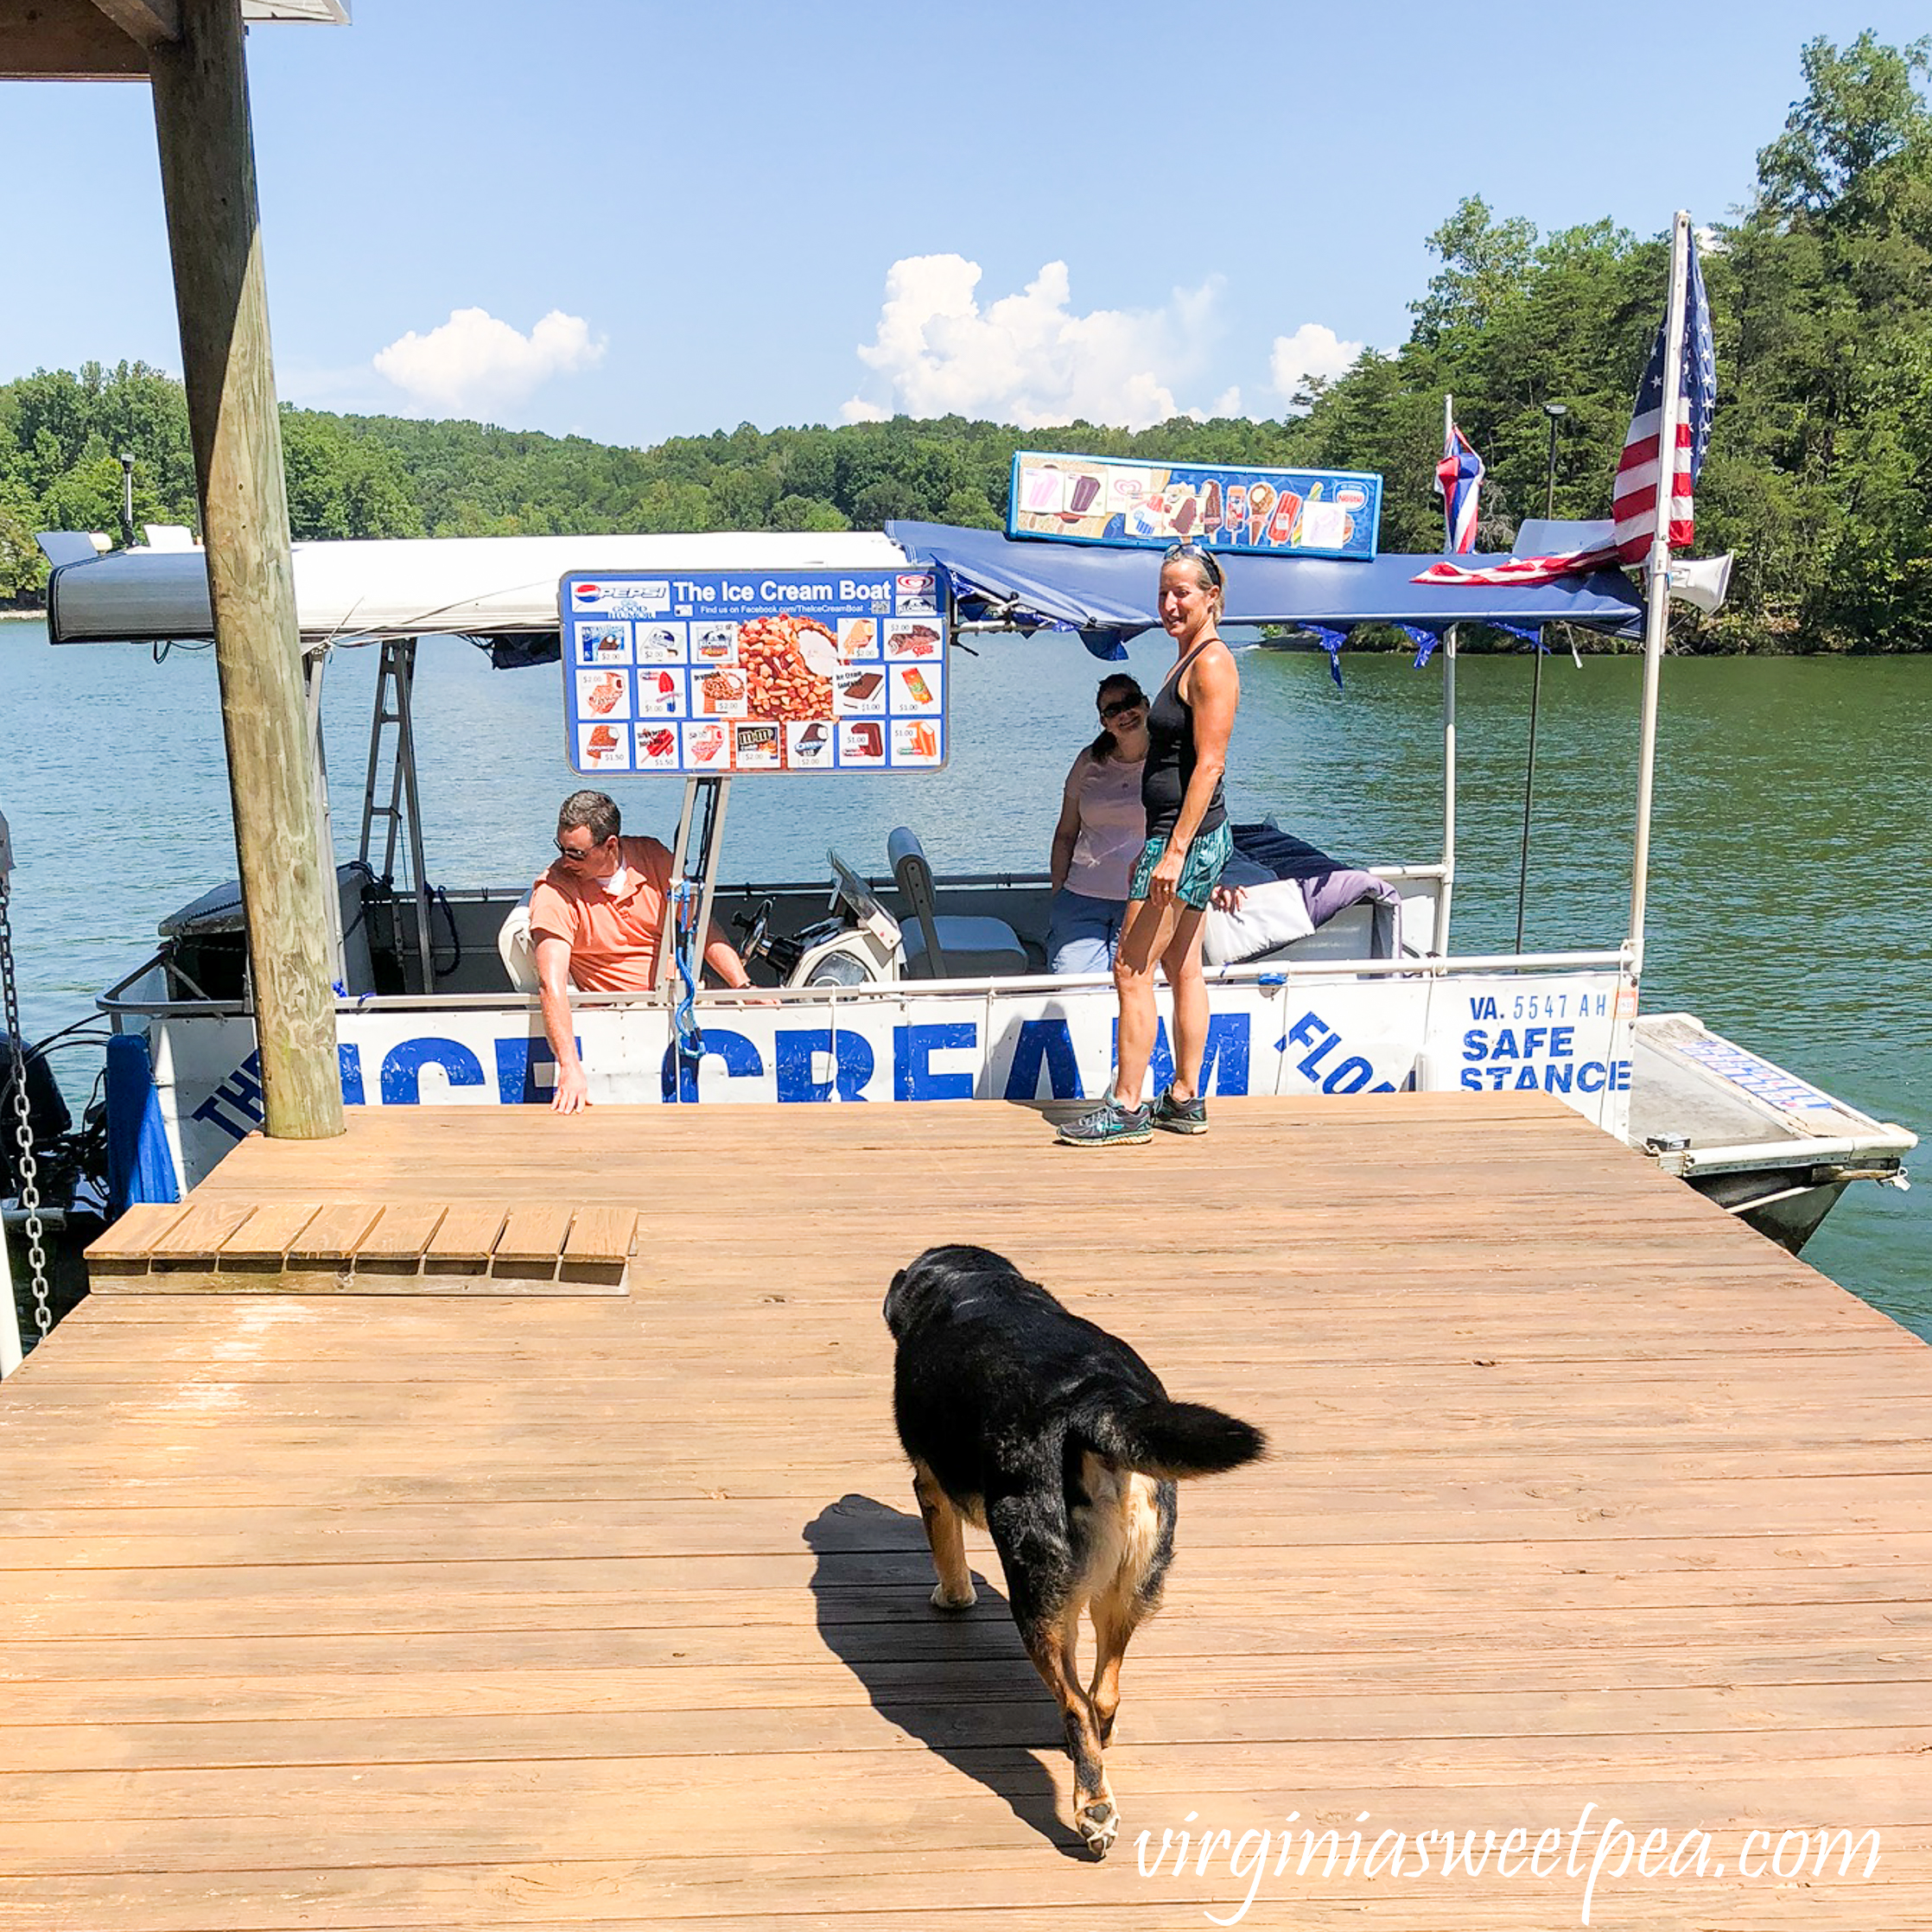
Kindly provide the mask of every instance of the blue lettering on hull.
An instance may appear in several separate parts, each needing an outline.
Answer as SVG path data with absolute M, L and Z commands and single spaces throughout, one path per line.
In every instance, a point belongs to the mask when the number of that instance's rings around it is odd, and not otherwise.
M 1069 1022 L 1064 1018 L 1055 1017 L 1021 1021 L 1003 1096 L 1008 1101 L 1031 1102 L 1038 1098 L 1042 1070 L 1048 1075 L 1052 1100 L 1077 1100 L 1085 1098 Z
M 870 1043 L 861 1034 L 845 1030 L 821 1029 L 779 1031 L 775 1039 L 777 1099 L 781 1103 L 826 1103 L 835 1096 L 844 1102 L 863 1102 L 867 1097 L 863 1090 L 874 1071 L 874 1057 Z M 815 1061 L 821 1055 L 831 1062 L 831 1077 L 822 1081 L 814 1077 Z
M 1346 1095 L 1367 1090 L 1380 1093 L 1397 1091 L 1395 1084 L 1388 1080 L 1376 1081 L 1373 1063 L 1361 1055 L 1345 1053 L 1343 1035 L 1311 1009 L 1293 1025 L 1277 1045 L 1277 1051 L 1287 1055 L 1294 1045 L 1309 1049 L 1296 1064 L 1296 1070 L 1321 1092 Z

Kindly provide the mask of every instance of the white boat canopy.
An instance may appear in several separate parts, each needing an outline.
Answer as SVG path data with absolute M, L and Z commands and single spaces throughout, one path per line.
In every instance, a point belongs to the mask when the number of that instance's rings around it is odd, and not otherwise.
M 1078 631 L 1097 656 L 1119 655 L 1118 639 L 1157 626 L 1158 557 L 1147 550 L 1010 539 L 996 531 L 906 522 L 879 533 L 729 532 L 302 542 L 292 546 L 299 631 L 308 647 L 435 634 L 556 636 L 558 582 L 566 573 L 708 569 L 805 574 L 939 569 L 968 621 Z M 1531 637 L 1553 620 L 1627 635 L 1640 628 L 1643 605 L 1626 577 L 1614 569 L 1537 586 L 1436 586 L 1415 582 L 1434 556 L 1384 554 L 1369 561 L 1229 556 L 1225 560 L 1230 622 L 1282 625 L 1315 633 L 1333 653 L 1357 626 L 1395 624 L 1414 636 L 1423 658 L 1454 625 L 1490 625 Z M 201 640 L 213 636 L 205 556 L 199 549 L 137 549 L 96 556 L 91 538 L 62 533 L 41 539 L 54 565 L 48 589 L 49 639 L 54 643 Z
M 292 546 L 298 628 L 310 647 L 444 633 L 478 635 L 557 631 L 559 581 L 566 572 L 747 568 L 763 572 L 906 569 L 906 551 L 883 534 L 746 531 L 669 535 L 598 535 L 301 542 Z M 49 639 L 55 644 L 136 640 L 190 641 L 213 637 L 205 552 L 134 549 L 63 565 L 52 572 L 48 592 Z

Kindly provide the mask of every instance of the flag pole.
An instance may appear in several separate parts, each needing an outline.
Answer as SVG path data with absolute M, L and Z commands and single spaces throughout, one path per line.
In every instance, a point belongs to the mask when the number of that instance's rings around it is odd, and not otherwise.
M 1640 976 L 1643 968 L 1661 664 L 1668 631 L 1668 603 L 1669 531 L 1675 501 L 1678 434 L 1683 401 L 1681 374 L 1686 315 L 1691 221 L 1687 212 L 1678 211 L 1674 220 L 1670 276 L 1662 369 L 1663 387 L 1658 429 L 1658 471 L 1655 524 L 1645 572 L 1646 618 L 1637 793 L 1628 952 L 1632 976 Z

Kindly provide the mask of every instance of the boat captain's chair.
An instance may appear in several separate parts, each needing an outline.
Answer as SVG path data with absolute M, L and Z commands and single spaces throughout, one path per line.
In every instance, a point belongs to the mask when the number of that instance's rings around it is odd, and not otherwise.
M 527 993 L 537 990 L 540 984 L 530 927 L 531 905 L 528 893 L 513 906 L 498 931 L 497 940 L 498 949 L 512 991 Z
M 978 978 L 1023 975 L 1032 969 L 1023 941 L 1006 921 L 990 917 L 936 914 L 932 875 L 919 838 L 910 828 L 899 827 L 888 838 L 888 855 L 894 878 L 912 918 L 901 925 L 907 976 L 917 978 Z

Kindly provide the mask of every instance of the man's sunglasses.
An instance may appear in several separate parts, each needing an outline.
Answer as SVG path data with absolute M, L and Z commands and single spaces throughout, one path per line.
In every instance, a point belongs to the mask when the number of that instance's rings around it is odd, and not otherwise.
M 591 845 L 581 848 L 564 844 L 562 841 L 555 841 L 556 848 L 561 858 L 569 861 L 582 861 L 593 856 L 608 841 L 594 841 Z

